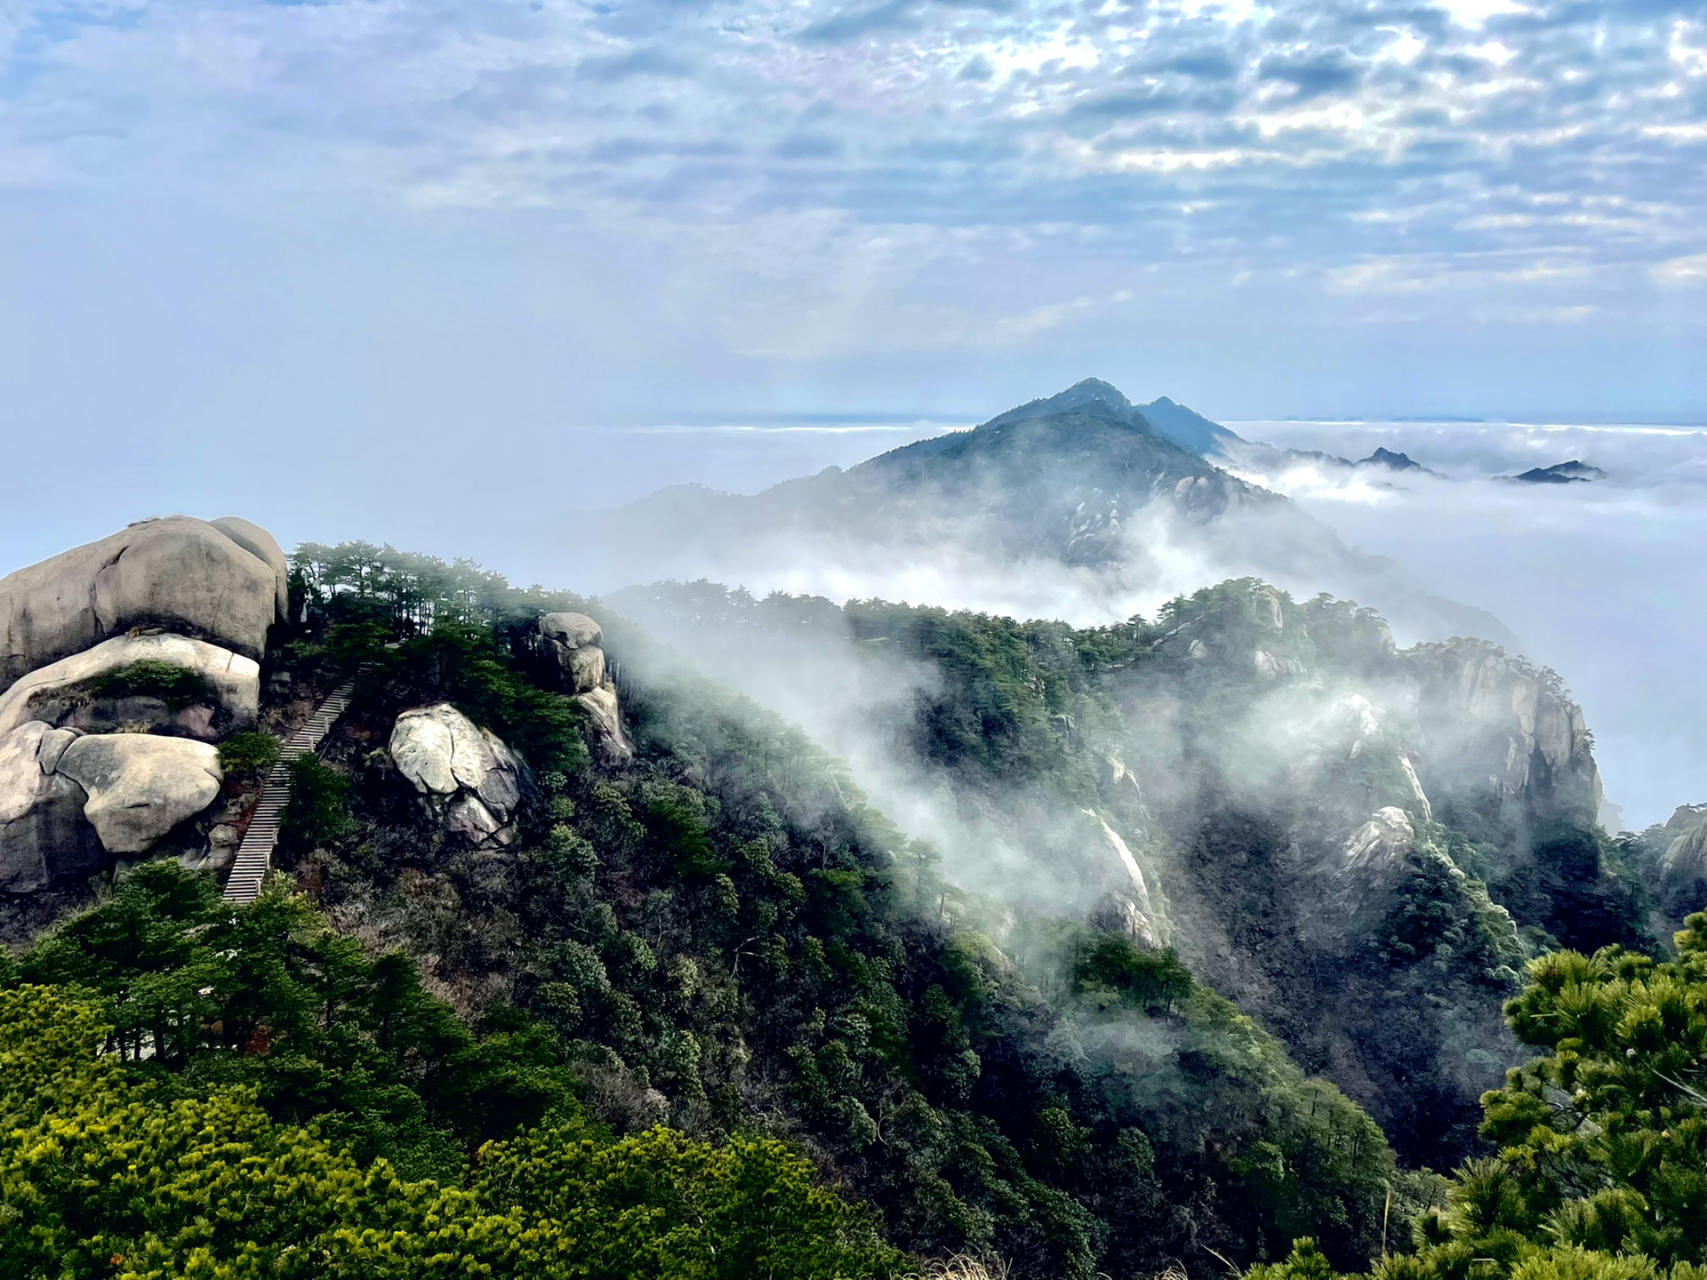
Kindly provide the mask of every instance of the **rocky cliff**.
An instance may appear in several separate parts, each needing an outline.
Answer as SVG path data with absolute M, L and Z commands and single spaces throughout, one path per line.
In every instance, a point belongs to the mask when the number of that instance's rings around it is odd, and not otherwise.
M 209 848 L 208 810 L 221 795 L 224 777 L 216 744 L 232 732 L 255 727 L 260 703 L 260 671 L 270 632 L 288 610 L 288 564 L 275 539 L 255 525 L 231 516 L 210 522 L 177 516 L 141 523 L 0 579 L 0 819 L 0 893 L 17 895 L 80 888 L 90 877 L 166 844 L 189 858 L 203 857 Z
M 1407 1155 L 1446 1165 L 1474 1148 L 1478 1098 L 1518 1056 L 1499 1014 L 1528 956 L 1543 947 L 1643 941 L 1642 912 L 1615 845 L 1594 826 L 1601 788 L 1583 715 L 1556 677 L 1483 640 L 1400 647 L 1378 614 L 1326 597 L 1300 602 L 1266 583 L 1244 579 L 1175 600 L 1158 619 L 1093 630 L 861 601 L 825 614 L 826 601 L 719 596 L 704 584 L 633 589 L 614 601 L 757 700 L 794 713 L 855 760 L 859 781 L 940 846 L 948 873 L 975 895 L 959 907 L 1002 938 L 1026 918 L 1071 915 L 1150 947 L 1168 946 L 1286 1039 L 1295 1054 L 1371 1107 Z

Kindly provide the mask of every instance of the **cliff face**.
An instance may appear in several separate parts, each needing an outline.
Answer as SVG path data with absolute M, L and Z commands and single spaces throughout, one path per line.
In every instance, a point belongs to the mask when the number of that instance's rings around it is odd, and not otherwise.
M 1416 722 L 1424 775 L 1444 794 L 1473 803 L 1478 795 L 1497 796 L 1501 817 L 1515 834 L 1527 834 L 1536 823 L 1554 819 L 1592 825 L 1605 798 L 1582 709 L 1566 695 L 1557 676 L 1514 658 L 1482 641 L 1460 639 L 1444 644 L 1420 646 L 1407 655 L 1406 665 L 1417 690 Z
M 1474 1148 L 1479 1098 L 1520 1055 L 1499 1012 L 1536 947 L 1642 941 L 1640 911 L 1614 845 L 1593 827 L 1600 786 L 1584 718 L 1556 677 L 1479 640 L 1398 649 L 1385 622 L 1368 610 L 1325 598 L 1301 602 L 1265 583 L 1244 579 L 1176 600 L 1158 620 L 1091 630 L 865 602 L 838 611 L 819 600 L 736 597 L 699 586 L 638 589 L 613 601 L 759 701 L 797 715 L 855 761 L 855 778 L 942 848 L 946 870 L 974 895 L 962 906 L 999 937 L 1029 916 L 1075 916 L 1149 947 L 1173 947 L 1200 974 L 1280 1033 L 1307 1068 L 1324 1073 L 1373 1111 L 1405 1154 L 1444 1168 Z M 814 703 L 836 712 L 811 720 Z
M 0 578 L 0 936 L 15 935 L 41 914 L 20 896 L 75 894 L 119 862 L 168 848 L 200 866 L 230 855 L 235 839 L 218 846 L 216 827 L 232 835 L 253 795 L 227 788 L 216 744 L 233 732 L 253 728 L 259 711 L 261 666 L 271 630 L 288 610 L 288 565 L 272 535 L 233 516 L 210 522 L 177 516 L 143 523 Z M 210 812 L 227 789 L 225 814 Z

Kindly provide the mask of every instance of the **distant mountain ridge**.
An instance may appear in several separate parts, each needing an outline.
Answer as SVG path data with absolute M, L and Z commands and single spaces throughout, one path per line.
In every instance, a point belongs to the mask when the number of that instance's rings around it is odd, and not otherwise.
M 1182 448 L 1205 457 L 1216 455 L 1224 445 L 1242 441 L 1237 434 L 1164 396 L 1148 404 L 1136 405 L 1111 384 L 1095 378 L 1087 378 L 1054 396 L 1032 401 L 997 416 L 983 426 L 994 427 L 1077 409 L 1106 413 L 1166 438 Z
M 1508 478 L 1516 481 L 1535 484 L 1564 484 L 1605 479 L 1606 471 L 1576 459 L 1572 460 L 1546 467 L 1536 467 Z
M 1407 633 L 1427 639 L 1471 634 L 1508 644 L 1513 637 L 1493 616 L 1421 592 L 1391 561 L 1352 549 L 1290 499 L 1237 477 L 1204 454 L 1245 444 L 1239 436 L 1165 397 L 1141 406 L 1101 379 L 1086 379 L 1056 395 L 1010 409 L 973 428 L 905 445 L 844 470 L 833 468 L 744 497 L 692 486 L 666 489 L 627 507 L 601 514 L 590 533 L 576 533 L 578 552 L 594 541 L 613 588 L 639 581 L 709 577 L 751 587 L 919 598 L 919 589 L 894 581 L 909 572 L 958 594 L 934 601 L 1006 613 L 1059 611 L 1061 592 L 1092 593 L 1088 607 L 1116 617 L 1131 598 L 1152 601 L 1226 577 L 1259 576 L 1307 595 L 1323 590 L 1378 607 Z M 1029 589 L 1039 605 L 1007 594 L 1010 587 Z

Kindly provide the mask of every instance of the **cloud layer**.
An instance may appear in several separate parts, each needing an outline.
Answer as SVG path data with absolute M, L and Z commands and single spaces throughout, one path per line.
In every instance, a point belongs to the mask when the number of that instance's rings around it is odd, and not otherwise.
M 1630 345 L 1677 342 L 1707 297 L 1707 25 L 1697 4 L 1658 0 L 1587 6 L 1572 0 L 1278 0 L 1089 0 L 815 0 L 732 4 L 710 0 L 232 3 L 227 0 L 20 0 L 0 20 L 0 180 L 15 211 L 43 192 L 161 192 L 173 206 L 400 216 L 478 236 L 520 236 L 515 255 L 602 261 L 628 286 L 539 264 L 542 279 L 744 361 L 799 367 L 845 360 L 905 361 L 975 352 L 995 359 L 1203 314 L 1205 329 L 1284 317 L 1392 327 L 1407 343 L 1469 325 L 1569 346 L 1586 326 Z M 1702 380 L 1678 370 L 1623 392 L 1698 404 Z M 355 252 L 372 228 L 326 232 L 328 253 Z
M 1702 679 L 1701 639 L 1707 627 L 1707 429 L 1633 425 L 1251 422 L 1234 424 L 1244 436 L 1294 448 L 1362 458 L 1379 446 L 1401 451 L 1447 478 L 1362 470 L 1354 474 L 1305 462 L 1239 468 L 1241 474 L 1291 496 L 1362 549 L 1401 560 L 1428 588 L 1489 610 L 1515 631 L 1529 655 L 1557 669 L 1585 707 L 1611 800 L 1625 806 L 1627 823 L 1638 827 L 1667 818 L 1676 805 L 1707 794 L 1707 680 Z M 1559 486 L 1519 484 L 1490 478 L 1576 458 L 1604 469 L 1607 480 Z

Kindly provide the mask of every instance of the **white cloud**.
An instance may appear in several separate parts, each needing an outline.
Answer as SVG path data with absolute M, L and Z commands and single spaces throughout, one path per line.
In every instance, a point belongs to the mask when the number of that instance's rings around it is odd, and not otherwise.
M 1707 285 L 1707 252 L 1675 258 L 1657 264 L 1651 268 L 1651 274 L 1657 282 L 1670 286 Z

